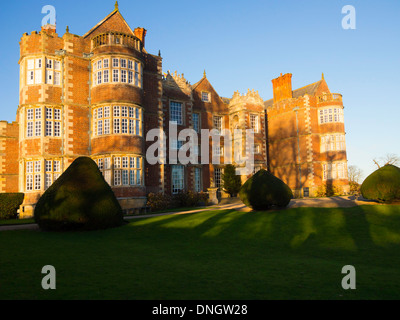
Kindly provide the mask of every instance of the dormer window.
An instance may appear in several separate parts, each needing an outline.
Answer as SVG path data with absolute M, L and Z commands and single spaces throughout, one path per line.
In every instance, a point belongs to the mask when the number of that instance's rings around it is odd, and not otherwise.
M 209 92 L 202 92 L 201 94 L 201 98 L 203 102 L 209 102 L 207 103 L 211 102 L 211 96 Z

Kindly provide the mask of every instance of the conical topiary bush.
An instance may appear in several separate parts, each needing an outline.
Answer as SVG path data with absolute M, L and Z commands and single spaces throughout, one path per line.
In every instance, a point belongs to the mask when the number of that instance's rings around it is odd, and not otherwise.
M 400 200 L 400 168 L 393 165 L 385 165 L 385 166 L 377 170 L 368 176 L 364 181 L 361 186 L 360 191 L 364 198 L 371 200 L 375 200 L 383 202 L 390 202 Z
M 290 202 L 293 197 L 293 194 L 290 188 L 281 180 L 265 170 L 260 170 L 244 183 L 239 193 L 240 198 L 244 204 L 256 210 L 267 210 L 273 207 L 286 207 Z
M 124 221 L 121 207 L 114 194 L 111 188 L 104 179 L 95 162 L 91 159 L 87 157 L 80 157 L 75 160 L 61 176 L 43 195 L 39 200 L 35 208 L 34 215 L 35 220 L 41 229 L 48 231 L 97 230 L 121 226 Z

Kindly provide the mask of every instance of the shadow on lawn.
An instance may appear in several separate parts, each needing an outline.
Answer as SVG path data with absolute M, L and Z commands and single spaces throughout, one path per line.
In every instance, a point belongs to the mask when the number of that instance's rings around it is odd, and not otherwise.
M 210 239 L 233 242 L 238 241 L 265 241 L 272 242 L 279 247 L 283 246 L 295 249 L 308 247 L 352 252 L 400 244 L 400 206 L 391 211 L 383 206 L 359 206 L 350 208 L 299 208 L 282 211 L 256 212 L 240 212 L 233 210 L 213 211 L 190 214 L 151 218 L 132 222 L 131 226 L 136 228 L 147 227 L 155 228 L 165 234 L 170 232 L 177 233 L 188 233 L 188 241 L 203 239 Z

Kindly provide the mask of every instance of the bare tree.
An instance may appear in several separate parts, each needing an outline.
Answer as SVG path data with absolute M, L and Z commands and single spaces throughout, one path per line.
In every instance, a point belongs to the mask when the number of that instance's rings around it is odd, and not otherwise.
M 380 168 L 386 165 L 392 165 L 399 166 L 400 164 L 400 157 L 395 154 L 386 154 L 386 156 L 378 159 L 373 159 L 373 161 L 378 168 Z
M 363 172 L 361 169 L 354 165 L 352 165 L 348 167 L 348 178 L 349 182 L 354 182 L 358 184 L 360 184 L 361 178 L 362 180 Z

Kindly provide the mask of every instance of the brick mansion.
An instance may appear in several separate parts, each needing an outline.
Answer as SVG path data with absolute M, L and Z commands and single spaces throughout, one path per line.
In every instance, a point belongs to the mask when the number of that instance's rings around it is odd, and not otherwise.
M 244 157 L 250 152 L 254 154 L 254 170 L 267 169 L 288 184 L 297 196 L 313 196 L 321 186 L 334 185 L 347 192 L 348 188 L 346 147 L 342 95 L 331 93 L 323 75 L 320 80 L 297 90 L 292 90 L 292 74 L 286 73 L 272 80 L 273 91 L 270 100 L 264 101 L 255 90 L 242 94 L 236 91 L 231 98 L 220 97 L 205 74 L 193 86 L 182 74 L 163 72 L 163 60 L 160 54 L 149 54 L 145 48 L 146 29 L 142 28 L 131 29 L 121 14 L 117 4 L 112 12 L 83 36 L 73 34 L 67 29 L 62 38 L 57 34 L 55 25 L 44 25 L 40 32 L 24 33 L 20 41 L 20 80 L 19 101 L 15 122 L 0 121 L 0 193 L 23 192 L 25 196 L 19 217 L 30 217 L 39 198 L 78 156 L 88 156 L 94 160 L 124 209 L 144 208 L 148 193 L 175 194 L 188 189 L 197 192 L 220 188 L 224 164 L 223 140 L 220 146 L 210 146 L 208 153 L 221 157 L 220 164 L 173 164 L 167 163 L 149 164 L 146 160 L 146 149 L 155 142 L 146 142 L 146 133 L 158 127 L 168 134 L 170 123 L 176 124 L 179 130 L 190 128 L 199 133 L 199 144 L 201 144 L 200 129 L 253 129 L 255 133 L 253 145 L 246 145 L 245 136 L 241 137 L 241 151 Z M 167 148 L 179 149 L 185 141 L 168 141 Z

